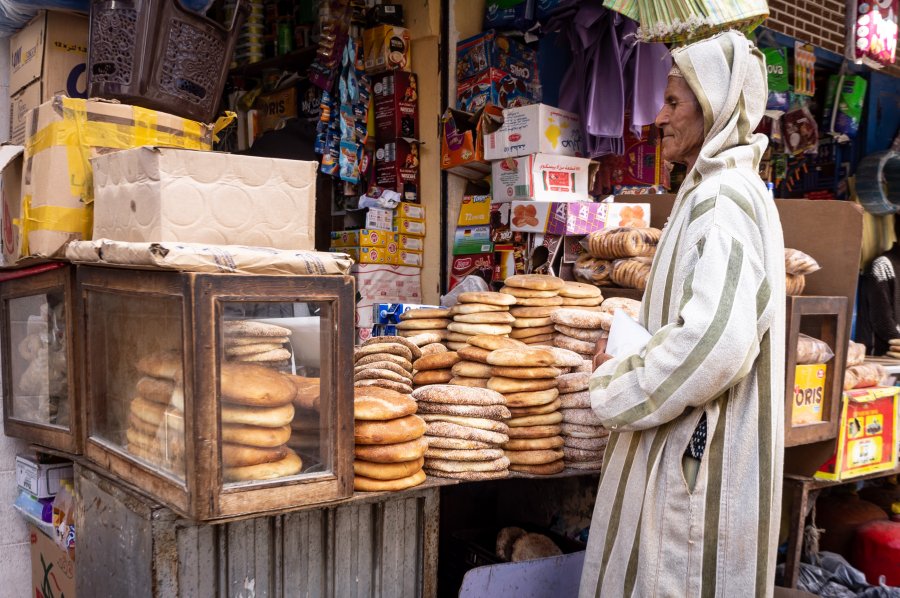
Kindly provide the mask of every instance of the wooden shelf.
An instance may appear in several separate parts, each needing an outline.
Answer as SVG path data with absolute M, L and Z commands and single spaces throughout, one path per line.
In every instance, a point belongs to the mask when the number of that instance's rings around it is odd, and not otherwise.
M 894 475 L 900 475 L 900 465 L 891 470 L 864 475 L 837 481 L 825 480 L 818 479 L 813 477 L 797 476 L 789 474 L 785 476 L 785 479 L 797 483 L 804 484 L 809 490 L 818 490 L 863 481 L 888 477 Z
M 262 60 L 262 61 L 254 63 L 242 65 L 234 68 L 229 71 L 229 76 L 240 76 L 252 78 L 259 78 L 265 70 L 271 69 L 305 71 L 312 63 L 316 55 L 317 50 L 317 46 L 310 46 L 284 55 Z

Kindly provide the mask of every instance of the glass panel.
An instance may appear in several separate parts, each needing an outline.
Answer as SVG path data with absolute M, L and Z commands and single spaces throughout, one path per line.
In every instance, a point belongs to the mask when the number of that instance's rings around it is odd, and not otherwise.
M 36 295 L 10 299 L 8 303 L 10 322 L 10 345 L 12 406 L 11 415 L 16 419 L 68 428 L 70 417 L 68 394 L 65 305 L 63 290 Z
M 329 472 L 332 468 L 332 444 L 330 384 L 321 385 L 320 379 L 331 380 L 331 364 L 327 357 L 332 346 L 331 304 L 319 302 L 291 303 L 226 302 L 221 305 L 221 324 L 219 328 L 221 455 L 224 483 L 228 485 Z
M 88 400 L 91 406 L 90 434 L 119 446 L 139 460 L 184 479 L 185 474 L 184 403 L 182 340 L 182 303 L 181 298 L 90 292 L 87 302 L 87 358 L 89 363 Z

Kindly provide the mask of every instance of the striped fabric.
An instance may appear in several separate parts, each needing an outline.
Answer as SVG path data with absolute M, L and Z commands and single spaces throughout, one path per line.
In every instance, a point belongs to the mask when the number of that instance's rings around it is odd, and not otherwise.
M 767 140 L 752 133 L 762 116 L 767 91 L 764 58 L 741 34 L 730 32 L 676 51 L 673 57 L 703 107 L 707 136 L 698 160 L 681 189 L 657 251 L 643 303 L 642 324 L 654 335 L 640 354 L 608 361 L 592 375 L 590 386 L 593 409 L 611 431 L 595 507 L 580 591 L 580 597 L 663 596 L 772 596 L 780 508 L 783 447 L 784 317 L 785 292 L 782 230 L 777 211 L 756 171 Z M 704 412 L 708 427 L 707 446 L 693 490 L 688 488 L 682 471 L 682 457 Z

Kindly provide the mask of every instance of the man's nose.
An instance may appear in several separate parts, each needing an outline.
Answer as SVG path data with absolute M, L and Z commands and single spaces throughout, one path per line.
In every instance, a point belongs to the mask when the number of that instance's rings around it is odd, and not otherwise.
M 667 106 L 664 104 L 657 115 L 655 121 L 655 125 L 659 128 L 661 128 L 669 122 L 669 118 L 668 113 Z

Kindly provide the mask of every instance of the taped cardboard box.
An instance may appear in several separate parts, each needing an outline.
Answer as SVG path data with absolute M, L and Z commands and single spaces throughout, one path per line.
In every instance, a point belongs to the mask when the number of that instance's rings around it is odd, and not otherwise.
M 280 159 L 168 148 L 142 147 L 93 158 L 95 199 L 93 237 L 132 242 L 186 242 L 225 245 L 245 245 L 290 250 L 314 250 L 315 197 L 317 162 Z
M 202 150 L 210 150 L 217 125 L 206 125 L 161 112 L 110 102 L 75 99 L 58 96 L 29 113 L 27 121 L 28 139 L 26 143 L 21 214 L 14 231 L 15 241 L 3 247 L 7 262 L 14 263 L 25 256 L 60 257 L 67 242 L 78 239 L 90 239 L 93 228 L 93 172 L 89 159 L 112 152 L 147 145 Z
M 485 136 L 484 143 L 484 158 L 490 161 L 539 153 L 575 156 L 583 156 L 584 150 L 580 117 L 576 114 L 543 104 L 536 104 L 503 110 L 503 124 L 498 130 Z
M 491 174 L 491 166 L 484 158 L 483 136 L 497 128 L 502 120 L 502 110 L 496 106 L 486 106 L 480 113 L 473 114 L 448 108 L 441 118 L 441 169 L 469 180 L 480 181 Z
M 532 154 L 525 156 L 495 161 L 492 166 L 492 177 L 495 199 L 569 202 L 576 201 L 591 201 L 590 191 L 593 185 L 598 165 L 589 159 L 547 154 Z

